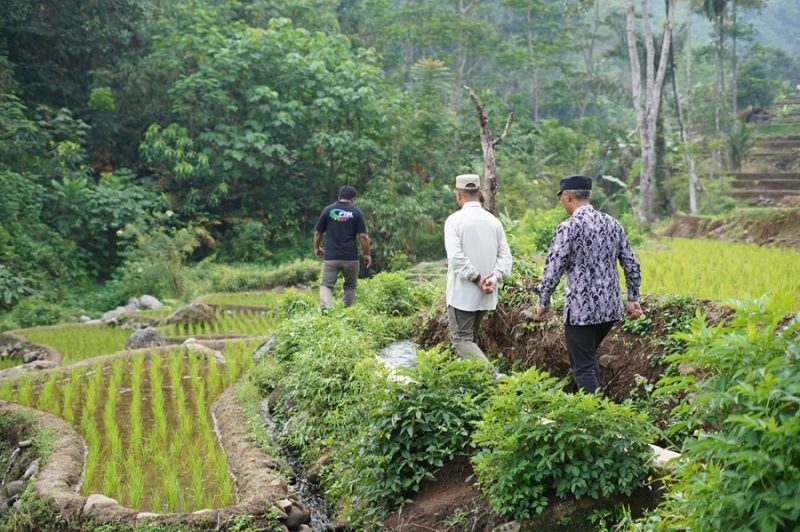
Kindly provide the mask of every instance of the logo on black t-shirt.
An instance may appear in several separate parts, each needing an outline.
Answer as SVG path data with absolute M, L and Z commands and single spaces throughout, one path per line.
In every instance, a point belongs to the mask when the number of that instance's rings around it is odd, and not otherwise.
M 330 210 L 330 215 L 331 219 L 338 222 L 345 222 L 349 220 L 354 218 L 354 212 L 336 208 Z

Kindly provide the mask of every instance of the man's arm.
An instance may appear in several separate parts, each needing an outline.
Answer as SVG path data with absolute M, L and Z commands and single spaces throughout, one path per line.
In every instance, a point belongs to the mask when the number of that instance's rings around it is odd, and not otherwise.
M 458 276 L 474 282 L 479 282 L 480 276 L 464 253 L 462 248 L 461 241 L 454 223 L 449 220 L 445 223 L 445 244 L 448 260 L 448 268 Z
M 320 248 L 322 233 L 318 231 L 315 231 L 313 237 L 313 247 L 315 256 L 320 257 L 324 257 L 324 251 Z
M 372 262 L 371 255 L 370 245 L 370 241 L 369 237 L 367 233 L 359 233 L 358 236 L 363 251 L 364 257 L 364 262 L 366 267 L 369 268 Z
M 642 309 L 638 302 L 640 295 L 641 277 L 640 266 L 637 258 L 629 242 L 625 233 L 624 229 L 620 224 L 619 229 L 620 234 L 618 254 L 617 257 L 623 270 L 625 278 L 627 293 L 627 301 L 626 308 L 629 315 L 633 320 L 642 315 Z
M 512 267 L 512 258 L 511 251 L 506 238 L 502 225 L 498 224 L 498 249 L 495 267 L 493 273 L 497 281 L 510 276 Z
M 538 292 L 540 300 L 539 306 L 543 309 L 549 309 L 551 296 L 558 284 L 567 267 L 570 254 L 570 247 L 568 231 L 568 226 L 562 223 L 557 229 L 551 244 L 547 257 L 541 280 L 538 287 Z

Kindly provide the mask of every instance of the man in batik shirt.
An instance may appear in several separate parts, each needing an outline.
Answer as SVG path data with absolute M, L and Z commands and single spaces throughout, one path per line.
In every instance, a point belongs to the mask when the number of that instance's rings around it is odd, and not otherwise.
M 620 223 L 609 215 L 596 211 L 590 204 L 592 180 L 588 176 L 576 175 L 561 179 L 558 197 L 570 217 L 558 226 L 549 250 L 538 291 L 540 302 L 535 319 L 544 320 L 550 312 L 551 297 L 565 271 L 567 282 L 564 310 L 565 336 L 573 374 L 578 387 L 588 393 L 594 393 L 599 387 L 599 370 L 596 358 L 597 349 L 616 321 L 622 318 L 626 312 L 634 320 L 643 314 L 638 300 L 641 281 L 639 264 Z M 627 301 L 623 307 L 616 261 L 621 264 L 625 276 L 627 291 Z

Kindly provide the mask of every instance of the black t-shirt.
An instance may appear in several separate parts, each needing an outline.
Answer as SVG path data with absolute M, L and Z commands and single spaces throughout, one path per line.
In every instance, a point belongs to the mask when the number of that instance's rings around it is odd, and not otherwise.
M 362 212 L 351 203 L 338 201 L 324 208 L 314 230 L 323 233 L 327 233 L 324 249 L 324 260 L 358 260 L 358 254 L 356 242 L 358 234 L 367 232 L 364 216 Z

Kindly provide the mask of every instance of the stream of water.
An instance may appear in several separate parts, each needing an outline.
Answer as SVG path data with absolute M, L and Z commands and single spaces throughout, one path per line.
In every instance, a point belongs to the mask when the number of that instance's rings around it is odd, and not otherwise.
M 406 340 L 393 343 L 381 349 L 378 353 L 378 357 L 382 359 L 388 366 L 393 368 L 408 367 L 413 367 L 416 363 L 417 344 L 411 341 Z
M 7 477 L 11 470 L 14 464 L 14 461 L 17 455 L 21 452 L 21 448 L 17 447 L 12 453 L 9 459 L 8 465 L 6 470 L 3 476 L 2 483 L 0 483 L 0 486 L 4 486 L 6 483 Z
M 293 478 L 290 483 L 294 490 L 299 503 L 311 510 L 311 520 L 309 524 L 314 532 L 324 532 L 332 529 L 332 521 L 334 513 L 326 503 L 323 496 L 316 487 L 306 477 L 305 468 L 298 458 L 291 453 L 289 449 L 280 445 L 280 452 L 290 468 Z M 263 420 L 266 424 L 273 441 L 277 442 L 279 433 L 278 429 L 269 411 L 268 403 L 265 398 L 260 404 L 260 413 Z

